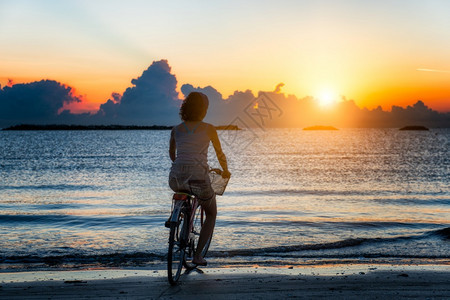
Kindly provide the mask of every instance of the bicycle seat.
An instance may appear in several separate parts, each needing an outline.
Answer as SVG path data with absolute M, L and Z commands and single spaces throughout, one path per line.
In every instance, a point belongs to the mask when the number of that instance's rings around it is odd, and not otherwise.
M 173 194 L 173 200 L 176 200 L 187 201 L 191 195 L 186 193 L 178 192 Z

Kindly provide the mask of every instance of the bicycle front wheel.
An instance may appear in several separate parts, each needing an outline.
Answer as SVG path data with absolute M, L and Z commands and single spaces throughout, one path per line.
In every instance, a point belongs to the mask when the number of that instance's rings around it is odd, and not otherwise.
M 200 234 L 204 221 L 206 217 L 204 210 L 199 206 L 195 212 L 195 214 L 193 222 L 193 226 L 192 230 L 189 235 L 189 239 L 185 249 L 185 256 L 184 267 L 189 271 L 196 268 L 198 265 L 191 263 L 191 259 L 192 260 L 196 251 Z M 201 257 L 205 257 L 208 251 L 211 241 L 212 236 L 207 241 L 201 253 Z
M 206 257 L 207 253 L 209 249 L 212 237 L 213 236 L 210 236 L 203 249 L 201 253 L 202 257 Z M 206 219 L 206 215 L 204 210 L 202 208 L 199 215 L 201 216 L 200 219 L 201 225 L 202 227 L 205 219 Z
M 206 218 L 206 215 L 204 210 L 200 207 L 197 208 L 195 219 L 194 222 L 194 227 L 193 231 L 195 240 L 193 241 L 191 249 L 189 249 L 193 252 L 188 254 L 192 255 L 195 253 L 197 247 L 198 241 L 200 235 L 201 229 Z M 208 251 L 211 241 L 212 237 L 210 237 L 206 243 L 201 253 L 201 257 L 205 257 Z
M 170 227 L 169 243 L 168 252 L 167 262 L 168 278 L 170 284 L 175 285 L 181 275 L 182 268 L 185 263 L 186 255 L 186 251 L 188 232 L 188 227 L 189 219 L 186 213 L 187 211 L 185 206 L 180 211 L 177 218 L 177 222 L 171 222 Z

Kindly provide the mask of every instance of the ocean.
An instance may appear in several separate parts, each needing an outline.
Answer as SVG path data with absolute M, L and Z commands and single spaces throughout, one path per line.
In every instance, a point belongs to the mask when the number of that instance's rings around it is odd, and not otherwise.
M 432 263 L 450 263 L 450 129 L 432 129 L 428 131 L 400 131 L 396 129 L 343 129 L 336 131 L 304 131 L 299 129 L 219 131 L 232 176 L 223 196 L 218 196 L 218 215 L 215 232 L 208 256 L 209 263 L 217 266 L 240 265 L 293 265 L 347 263 L 427 264 Z M 169 131 L 149 130 L 93 131 L 0 131 L 0 270 L 8 271 L 50 268 L 147 267 L 164 265 L 169 233 L 164 224 L 170 213 L 172 192 L 168 186 L 168 174 L 171 164 L 168 154 Z M 210 165 L 217 168 L 218 164 L 210 150 Z

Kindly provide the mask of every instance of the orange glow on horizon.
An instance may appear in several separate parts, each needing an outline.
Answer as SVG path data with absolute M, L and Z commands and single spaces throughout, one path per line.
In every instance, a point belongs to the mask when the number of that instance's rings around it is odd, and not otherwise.
M 352 96 L 345 95 L 345 93 L 341 96 L 331 88 L 324 88 L 313 91 L 307 92 L 306 87 L 301 87 L 299 91 L 292 89 L 292 85 L 286 84 L 281 93 L 288 95 L 294 95 L 300 99 L 309 95 L 315 97 L 322 108 L 330 108 L 344 97 L 348 100 L 354 100 L 356 104 L 359 108 L 365 108 L 372 110 L 380 106 L 385 111 L 391 111 L 392 106 L 399 106 L 404 108 L 414 104 L 419 100 L 423 101 L 428 107 L 439 112 L 450 112 L 450 85 L 441 86 L 446 83 L 444 79 L 436 83 L 430 80 L 422 85 L 416 86 L 403 82 L 396 86 L 379 84 L 370 89 L 355 89 Z M 130 82 L 132 78 L 125 80 L 121 79 L 117 79 L 109 81 L 107 79 L 88 81 L 83 81 L 76 79 L 72 81 L 68 80 L 60 80 L 62 84 L 72 87 L 74 93 L 81 94 L 82 102 L 76 102 L 65 105 L 63 109 L 67 109 L 76 114 L 83 113 L 94 113 L 98 111 L 99 107 L 111 98 L 111 93 L 116 92 L 122 94 L 128 87 L 132 86 Z M 20 78 L 0 77 L 0 83 L 2 88 L 14 84 L 26 83 L 43 80 L 43 78 Z M 234 93 L 236 89 L 224 87 L 228 94 L 223 92 L 213 84 L 207 84 L 216 88 L 225 98 Z M 178 82 L 177 91 L 182 95 L 179 89 L 183 83 Z M 249 88 L 255 95 L 259 90 Z M 262 89 L 270 92 L 271 88 Z M 254 108 L 259 108 L 256 102 Z M 50 79 L 58 81 L 57 79 Z

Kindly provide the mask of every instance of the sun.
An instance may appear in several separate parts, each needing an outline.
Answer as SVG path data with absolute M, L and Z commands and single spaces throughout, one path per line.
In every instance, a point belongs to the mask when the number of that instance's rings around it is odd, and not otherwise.
M 334 105 L 338 100 L 338 96 L 336 92 L 334 90 L 330 89 L 321 89 L 317 95 L 317 99 L 320 106 L 325 108 L 326 107 L 330 107 Z

